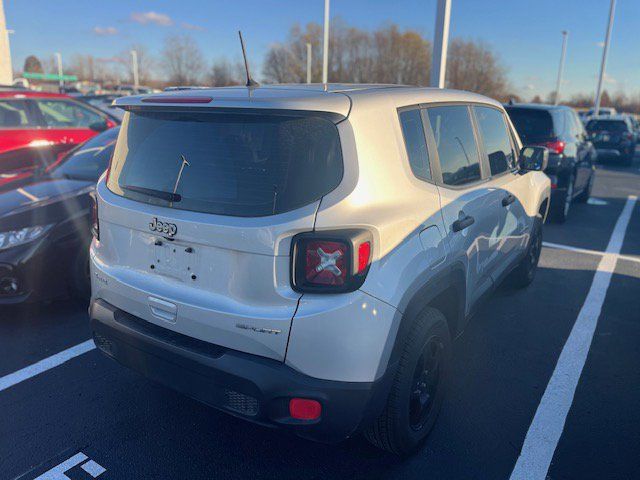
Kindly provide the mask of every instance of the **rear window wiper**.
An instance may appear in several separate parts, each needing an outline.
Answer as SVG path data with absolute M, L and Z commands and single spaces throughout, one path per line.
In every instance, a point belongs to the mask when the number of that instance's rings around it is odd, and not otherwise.
M 143 194 L 154 197 L 171 202 L 181 202 L 181 195 L 176 193 L 136 186 L 128 186 L 124 185 L 126 186 L 121 186 L 122 189 L 127 190 L 134 192 Z

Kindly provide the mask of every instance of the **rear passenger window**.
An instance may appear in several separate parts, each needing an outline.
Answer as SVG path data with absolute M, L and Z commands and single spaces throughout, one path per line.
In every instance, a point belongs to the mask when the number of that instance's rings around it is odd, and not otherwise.
M 27 103 L 23 100 L 4 100 L 0 102 L 0 128 L 20 128 L 29 126 L 29 118 L 27 112 Z
M 412 170 L 415 176 L 424 180 L 432 180 L 428 152 L 420 110 L 416 109 L 400 112 L 400 119 L 407 153 Z
M 483 140 L 486 153 L 488 157 L 491 173 L 491 175 L 496 175 L 514 168 L 515 164 L 515 155 L 505 121 L 502 113 L 495 109 L 487 107 L 474 107 L 479 127 Z
M 442 107 L 427 108 L 430 125 L 434 135 L 439 157 L 441 170 L 444 184 L 454 186 L 464 185 L 481 179 L 480 161 L 468 108 L 464 106 L 446 106 Z

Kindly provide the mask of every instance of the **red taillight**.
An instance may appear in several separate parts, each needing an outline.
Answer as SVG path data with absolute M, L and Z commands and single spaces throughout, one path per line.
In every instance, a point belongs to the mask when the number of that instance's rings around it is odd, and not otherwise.
M 327 232 L 312 232 L 295 235 L 292 245 L 292 287 L 298 292 L 337 293 L 350 292 L 358 289 L 363 283 L 371 263 L 372 245 L 371 233 L 361 230 L 350 229 Z
M 555 141 L 546 142 L 541 146 L 547 147 L 551 153 L 562 154 L 564 150 L 566 145 L 565 142 L 557 140 L 553 140 Z
M 98 207 L 97 198 L 95 192 L 90 195 L 91 201 L 91 232 L 94 237 L 98 240 L 100 240 L 99 224 L 98 213 Z
M 306 244 L 305 253 L 305 278 L 308 283 L 316 285 L 344 285 L 347 273 L 348 247 L 345 243 L 328 241 L 311 241 Z
M 368 241 L 360 244 L 358 251 L 358 268 L 356 273 L 360 273 L 366 270 L 369 264 L 371 251 L 371 243 Z
M 289 403 L 289 413 L 292 418 L 302 420 L 315 420 L 320 418 L 322 410 L 321 404 L 315 400 L 299 398 L 292 398 Z
M 625 132 L 623 135 L 624 138 L 628 140 L 632 140 L 633 138 L 633 134 L 630 132 Z

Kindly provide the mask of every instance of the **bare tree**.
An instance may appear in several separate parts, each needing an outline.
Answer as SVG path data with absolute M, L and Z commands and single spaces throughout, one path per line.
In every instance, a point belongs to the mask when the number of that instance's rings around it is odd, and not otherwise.
M 266 56 L 263 69 L 263 74 L 266 78 L 266 82 L 285 83 L 301 83 L 300 68 L 296 60 L 294 55 L 288 46 L 280 44 L 276 44 L 271 46 Z
M 397 26 L 392 25 L 370 32 L 349 26 L 339 19 L 335 19 L 332 23 L 330 42 L 329 81 L 336 82 L 364 83 L 368 82 L 387 83 L 426 84 L 429 76 L 430 53 L 430 44 L 417 32 L 409 30 L 402 32 Z M 312 44 L 312 78 L 320 80 L 322 65 L 322 26 L 311 22 L 303 29 L 297 25 L 292 26 L 287 44 L 272 48 L 265 64 L 265 74 L 274 81 L 303 82 L 306 78 L 306 44 Z M 277 76 L 271 78 L 269 72 L 277 72 Z
M 138 70 L 139 80 L 141 84 L 147 84 L 153 77 L 153 73 L 156 62 L 146 47 L 142 44 L 137 43 L 132 45 L 120 54 L 120 58 L 126 74 L 132 84 L 134 83 L 133 74 L 133 68 L 132 64 L 131 51 L 136 51 L 138 63 Z
M 447 67 L 447 79 L 448 87 L 480 93 L 492 97 L 503 98 L 508 88 L 508 83 L 506 75 L 506 70 L 500 63 L 497 57 L 488 46 L 480 42 L 466 41 L 458 38 L 452 40 L 449 47 Z
M 214 61 L 209 73 L 209 80 L 212 86 L 228 86 L 244 84 L 244 78 L 245 74 L 243 65 L 239 62 L 231 63 L 225 57 Z
M 429 80 L 431 57 L 430 43 L 417 32 L 413 31 L 400 32 L 397 26 L 393 25 L 374 32 L 375 56 L 374 60 L 375 66 L 375 82 L 383 83 L 421 85 L 427 85 Z
M 166 37 L 162 55 L 162 66 L 171 85 L 194 85 L 199 83 L 206 66 L 201 50 L 193 39 L 188 35 L 178 35 Z
M 33 55 L 29 55 L 25 60 L 23 70 L 24 72 L 37 73 L 44 73 L 43 67 L 39 59 Z

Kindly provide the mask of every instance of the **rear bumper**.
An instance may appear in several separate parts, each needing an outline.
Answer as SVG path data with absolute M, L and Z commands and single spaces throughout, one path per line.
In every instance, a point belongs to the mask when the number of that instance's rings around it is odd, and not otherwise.
M 318 379 L 304 375 L 277 361 L 224 348 L 173 332 L 133 316 L 98 298 L 90 306 L 91 327 L 96 345 L 106 355 L 154 380 L 197 400 L 231 414 L 262 425 L 285 428 L 302 437 L 325 442 L 336 442 L 352 436 L 377 416 L 383 408 L 390 386 L 390 375 L 385 375 L 375 382 L 338 382 Z M 323 405 L 320 419 L 310 421 L 295 420 L 289 416 L 288 405 L 292 397 L 315 399 Z

